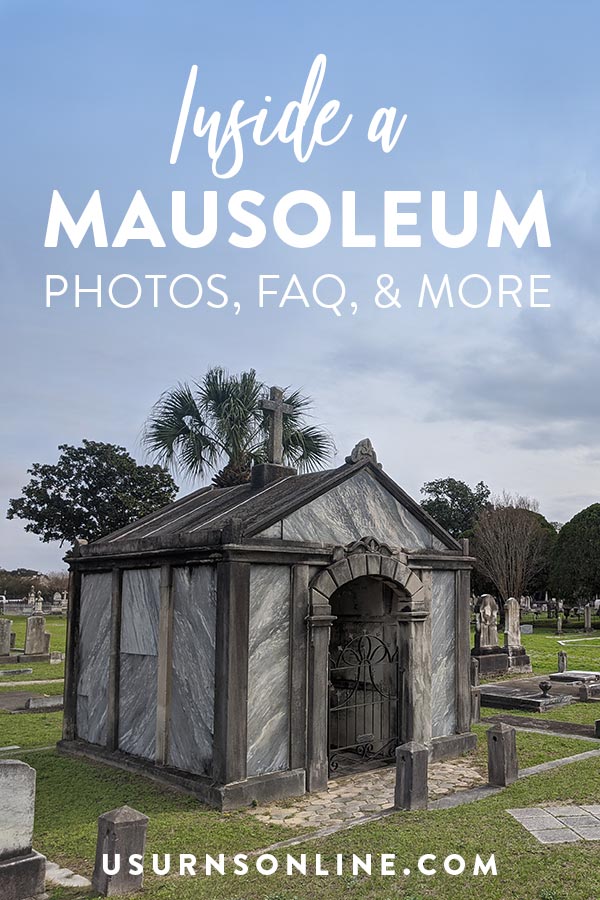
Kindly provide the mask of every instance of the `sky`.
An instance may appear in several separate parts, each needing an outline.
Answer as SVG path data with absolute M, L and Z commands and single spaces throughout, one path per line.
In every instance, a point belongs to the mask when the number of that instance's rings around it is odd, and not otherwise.
M 0 0 L 0 60 L 3 139 L 0 143 L 0 324 L 2 336 L 3 427 L 0 454 L 0 568 L 60 569 L 66 547 L 44 543 L 4 516 L 10 499 L 19 495 L 32 462 L 56 462 L 59 443 L 79 444 L 83 438 L 123 445 L 141 462 L 147 462 L 139 437 L 145 419 L 161 392 L 180 381 L 197 379 L 213 364 L 238 372 L 253 366 L 266 383 L 300 387 L 314 399 L 315 416 L 336 438 L 338 465 L 359 439 L 369 436 L 387 472 L 416 498 L 424 481 L 449 476 L 536 498 L 548 519 L 563 522 L 598 499 L 600 428 L 598 377 L 598 239 L 600 220 L 600 99 L 597 49 L 600 9 L 595 1 L 506 0 L 438 2 L 204 4 L 196 2 L 48 2 Z M 353 119 L 344 138 L 299 163 L 288 143 L 257 147 L 246 140 L 243 167 L 233 179 L 214 178 L 205 141 L 186 131 L 177 165 L 168 162 L 189 67 L 199 66 L 194 104 L 227 113 L 238 98 L 252 115 L 271 97 L 272 126 L 287 102 L 299 99 L 316 54 L 328 57 L 319 103 L 335 98 Z M 85 298 L 76 310 L 72 290 L 76 273 L 87 287 L 121 273 L 207 276 L 222 272 L 241 311 L 175 307 L 166 294 L 155 310 L 149 292 L 130 310 Z M 123 248 L 97 248 L 88 235 L 76 250 L 62 234 L 57 248 L 43 247 L 53 189 L 77 217 L 95 189 L 101 193 L 110 244 L 135 192 L 141 189 L 167 243 L 162 249 L 136 239 Z M 496 287 L 499 274 L 550 274 L 550 309 L 482 307 L 416 308 L 422 275 L 438 281 L 447 273 L 454 287 L 466 274 L 481 273 Z M 272 214 L 279 197 L 298 189 L 321 194 L 332 210 L 332 228 L 324 241 L 308 250 L 288 247 L 273 233 Z M 358 308 L 355 316 L 295 302 L 258 308 L 258 276 L 278 273 L 284 285 L 294 273 L 310 295 L 313 281 L 324 273 L 338 274 Z M 493 250 L 486 245 L 493 199 L 499 189 L 520 217 L 538 189 L 543 191 L 552 245 L 541 249 L 531 235 L 520 250 L 509 239 Z M 383 247 L 383 194 L 393 190 L 421 191 L 419 249 Z M 218 191 L 219 227 L 215 241 L 201 250 L 181 247 L 170 233 L 171 193 L 185 190 L 191 231 L 201 228 L 203 191 Z M 267 238 L 253 250 L 230 246 L 227 198 L 239 189 L 262 192 Z M 445 249 L 431 237 L 431 191 L 446 191 L 449 230 L 461 230 L 463 191 L 478 191 L 479 228 L 474 242 L 461 249 Z M 401 137 L 388 155 L 365 137 L 373 111 L 385 105 L 407 115 Z M 342 191 L 356 191 L 358 230 L 376 234 L 376 248 L 341 247 L 340 200 Z M 403 308 L 378 309 L 373 302 L 379 273 L 392 274 Z M 50 273 L 67 277 L 70 289 L 48 309 L 45 305 L 45 277 Z M 297 209 L 289 221 L 297 230 L 310 229 L 310 216 Z M 182 493 L 194 486 L 179 479 Z

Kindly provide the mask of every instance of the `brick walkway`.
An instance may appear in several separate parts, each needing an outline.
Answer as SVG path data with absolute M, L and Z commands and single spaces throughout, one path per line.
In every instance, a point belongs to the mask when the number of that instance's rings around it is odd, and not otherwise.
M 378 813 L 392 806 L 394 797 L 395 768 L 391 766 L 362 774 L 339 778 L 331 782 L 327 791 L 305 795 L 296 801 L 287 801 L 289 805 L 257 807 L 248 811 L 262 822 L 288 825 L 292 827 L 324 827 L 342 825 L 353 820 Z M 487 780 L 475 769 L 462 759 L 450 762 L 434 763 L 429 767 L 429 796 L 432 801 L 463 790 L 484 785 Z

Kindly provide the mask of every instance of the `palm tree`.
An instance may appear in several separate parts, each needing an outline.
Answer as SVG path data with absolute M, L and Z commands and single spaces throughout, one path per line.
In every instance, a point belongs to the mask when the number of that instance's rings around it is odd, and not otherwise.
M 142 442 L 157 462 L 182 474 L 194 477 L 204 477 L 208 471 L 222 467 L 213 477 L 213 483 L 221 488 L 249 482 L 251 464 L 267 461 L 268 418 L 260 402 L 269 395 L 267 386 L 259 380 L 254 369 L 235 375 L 218 366 L 208 370 L 200 382 L 182 383 L 163 393 L 152 409 L 143 431 Z M 293 412 L 285 416 L 283 428 L 284 462 L 305 471 L 314 471 L 322 466 L 335 448 L 331 436 L 319 427 L 307 423 L 306 418 L 313 406 L 310 398 L 286 389 L 284 400 L 293 407 Z

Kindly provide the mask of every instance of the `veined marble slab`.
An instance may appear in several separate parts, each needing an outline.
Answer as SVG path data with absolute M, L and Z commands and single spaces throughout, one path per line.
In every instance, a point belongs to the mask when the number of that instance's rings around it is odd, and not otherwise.
M 160 569 L 127 570 L 123 573 L 122 596 L 121 639 L 120 648 L 122 653 L 156 656 L 158 651 L 158 626 L 160 603 Z
M 432 574 L 432 604 L 431 617 L 432 639 L 432 736 L 437 737 L 456 733 L 456 702 L 455 619 L 455 573 L 434 570 Z
M 79 636 L 78 646 L 80 661 L 79 678 L 77 688 L 77 736 L 82 740 L 105 746 L 107 738 L 108 685 L 109 671 L 112 577 L 111 573 L 83 574 L 81 590 Z
M 118 746 L 122 751 L 151 760 L 155 759 L 157 694 L 157 657 L 121 653 L 120 660 L 119 713 L 119 731 Z
M 199 774 L 210 774 L 213 750 L 214 697 L 215 687 L 216 579 L 215 567 L 205 566 L 174 568 L 172 585 L 173 607 L 172 677 L 169 722 L 168 765 Z
M 447 548 L 412 513 L 407 510 L 384 488 L 369 471 L 363 469 L 351 478 L 299 509 L 283 520 L 283 538 L 289 540 L 345 544 L 368 535 L 373 535 L 392 546 L 413 550 L 426 548 L 442 550 Z M 265 534 L 272 533 L 270 528 Z
M 249 664 L 248 681 L 248 741 L 247 770 L 249 776 L 284 770 L 289 766 L 289 727 L 290 603 L 291 577 L 289 567 L 272 565 L 252 565 L 250 580 Z

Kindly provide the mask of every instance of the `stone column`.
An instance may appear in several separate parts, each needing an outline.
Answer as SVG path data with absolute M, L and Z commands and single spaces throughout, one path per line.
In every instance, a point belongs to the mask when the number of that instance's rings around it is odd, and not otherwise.
M 78 656 L 81 585 L 81 574 L 79 570 L 71 568 L 69 582 L 69 595 L 70 599 L 67 617 L 67 636 L 65 670 L 64 693 L 63 740 L 70 741 L 75 739 L 76 733 L 77 686 L 79 661 Z
M 216 634 L 215 681 L 213 776 L 218 785 L 244 780 L 247 775 L 247 729 L 248 681 L 249 603 L 250 563 L 227 559 L 218 564 L 217 575 L 218 595 Z
M 309 634 L 308 667 L 308 716 L 307 739 L 307 791 L 312 792 L 326 789 L 328 781 L 328 731 L 329 699 L 328 680 L 330 628 L 336 617 L 331 615 L 331 606 L 314 591 L 311 606 L 311 614 L 308 618 Z
M 294 565 L 292 572 L 291 612 L 290 617 L 291 628 L 290 641 L 290 683 L 291 687 L 290 702 L 290 769 L 300 768 L 304 769 L 306 765 L 307 721 L 306 713 L 307 679 L 307 618 L 309 603 L 309 567 L 305 564 Z
M 402 682 L 401 709 L 401 743 L 415 741 L 422 744 L 428 744 L 432 738 L 431 695 L 431 643 L 428 644 L 425 623 L 429 614 L 425 608 L 417 608 L 401 612 L 398 617 L 399 644 Z
M 464 733 L 470 731 L 471 717 L 470 662 L 470 569 L 461 569 L 456 572 L 455 589 L 455 618 L 456 638 L 455 653 L 456 673 L 457 733 Z M 463 553 L 468 556 L 469 550 L 468 539 L 463 542 Z
M 107 712 L 107 748 L 111 750 L 118 749 L 119 702 L 120 662 L 120 644 L 122 597 L 122 569 L 115 568 L 112 572 L 110 642 Z
M 171 565 L 162 565 L 161 570 L 159 623 L 158 634 L 157 717 L 156 722 L 156 763 L 160 765 L 166 765 L 168 753 L 168 731 L 172 662 L 172 633 L 173 613 L 171 583 Z
M 516 731 L 514 727 L 499 723 L 488 729 L 487 733 L 488 755 L 488 780 L 490 785 L 499 786 L 506 786 L 518 781 L 518 762 L 516 744 Z

